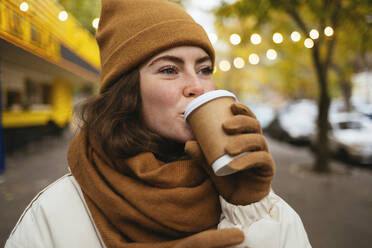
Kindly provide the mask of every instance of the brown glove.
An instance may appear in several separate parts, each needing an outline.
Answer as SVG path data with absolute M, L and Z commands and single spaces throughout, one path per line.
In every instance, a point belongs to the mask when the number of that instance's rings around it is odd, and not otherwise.
M 204 168 L 210 176 L 217 190 L 222 197 L 229 202 L 235 205 L 247 205 L 251 203 L 259 201 L 269 193 L 271 181 L 274 175 L 274 163 L 272 158 L 268 151 L 267 145 L 262 133 L 261 127 L 254 114 L 245 105 L 238 103 L 231 104 L 231 111 L 235 116 L 223 123 L 222 127 L 227 134 L 232 136 L 225 148 L 225 152 L 231 156 L 237 155 L 243 152 L 248 153 L 234 160 L 228 165 L 233 169 L 239 172 L 229 175 L 220 177 L 215 175 L 211 167 L 207 164 L 199 146 L 196 141 L 189 141 L 186 143 L 185 150 L 193 159 L 200 160 Z
M 174 246 L 174 248 L 223 248 L 228 247 L 242 243 L 244 240 L 244 235 L 242 231 L 236 228 L 228 228 L 230 229 L 210 230 L 204 231 L 200 233 L 191 236 L 184 239 Z

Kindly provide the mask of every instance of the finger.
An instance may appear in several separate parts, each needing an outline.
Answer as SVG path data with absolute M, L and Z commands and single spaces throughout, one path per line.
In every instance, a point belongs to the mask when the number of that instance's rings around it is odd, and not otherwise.
M 187 154 L 192 158 L 196 160 L 201 160 L 203 159 L 203 155 L 200 147 L 196 140 L 190 140 L 186 142 L 185 147 L 184 149 Z
M 231 110 L 234 115 L 240 115 L 238 114 L 249 116 L 255 119 L 256 119 L 256 117 L 254 113 L 245 105 L 237 102 L 235 102 L 230 106 Z
M 265 177 L 272 177 L 274 174 L 274 162 L 271 156 L 268 152 L 264 151 L 257 151 L 259 152 L 254 152 L 248 153 L 242 156 L 235 159 L 231 162 L 229 163 L 229 167 L 233 169 L 234 170 L 240 171 L 244 170 L 253 169 L 257 170 L 257 173 Z
M 183 248 L 193 248 L 197 247 L 210 248 L 222 248 L 231 246 L 239 244 L 244 241 L 244 235 L 242 231 L 236 228 L 228 228 L 230 229 L 211 230 L 205 231 L 194 235 L 180 242 L 176 247 Z
M 262 133 L 261 126 L 260 128 L 260 123 L 255 119 L 251 117 L 249 117 L 245 115 L 237 115 L 225 121 L 222 125 L 224 131 L 228 134 L 250 133 Z
M 268 151 L 268 147 L 263 135 L 259 134 L 239 134 L 241 135 L 230 136 L 229 139 L 228 143 L 225 148 L 225 152 L 231 156 L 233 156 L 243 153 L 241 152 L 263 151 Z

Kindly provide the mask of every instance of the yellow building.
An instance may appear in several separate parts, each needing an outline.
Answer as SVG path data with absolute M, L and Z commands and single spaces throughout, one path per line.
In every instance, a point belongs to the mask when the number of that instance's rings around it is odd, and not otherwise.
M 99 83 L 99 51 L 94 37 L 87 31 L 54 0 L 0 0 L 0 79 L 1 87 L 2 125 L 4 130 L 6 149 L 16 146 L 22 140 L 29 135 L 34 136 L 51 126 L 56 129 L 63 128 L 69 123 L 72 117 L 72 99 L 74 87 L 84 85 Z

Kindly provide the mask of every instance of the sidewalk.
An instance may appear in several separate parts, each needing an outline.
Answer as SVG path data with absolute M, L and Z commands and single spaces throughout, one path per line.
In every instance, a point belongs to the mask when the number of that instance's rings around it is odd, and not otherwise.
M 20 216 L 28 204 L 36 195 L 43 188 L 67 172 L 67 163 L 66 154 L 71 134 L 67 132 L 61 137 L 46 137 L 41 140 L 28 145 L 23 149 L 11 155 L 6 157 L 6 169 L 4 174 L 0 175 L 0 247 L 3 247 L 8 236 Z
M 267 138 L 270 150 L 276 162 L 276 177 L 273 183 L 273 189 L 295 209 L 301 217 L 309 236 L 310 241 L 315 248 L 347 248 L 351 247 L 364 248 L 371 247 L 370 243 L 372 232 L 370 225 L 372 221 L 372 168 L 349 167 L 339 163 L 334 162 L 332 167 L 336 173 L 329 175 L 318 175 L 311 173 L 308 169 L 312 161 L 312 155 L 308 149 L 303 147 L 296 147 Z M 0 236 L 0 247 L 3 247 L 6 239 L 14 225 L 26 206 L 41 189 L 67 172 L 66 153 L 71 136 L 69 132 L 59 138 L 53 137 L 44 139 L 6 158 L 6 173 L 0 176 Z
M 355 166 L 349 166 L 333 161 L 332 164 L 333 173 L 329 175 L 323 175 L 315 174 L 309 170 L 313 160 L 311 152 L 307 148 L 297 147 L 269 139 L 269 147 L 275 159 L 277 167 L 276 177 L 273 184 L 273 189 L 295 209 L 301 217 L 307 231 L 312 246 L 316 248 L 332 248 L 351 247 L 364 248 L 371 247 L 372 230 L 371 226 L 372 220 L 372 168 L 363 168 Z

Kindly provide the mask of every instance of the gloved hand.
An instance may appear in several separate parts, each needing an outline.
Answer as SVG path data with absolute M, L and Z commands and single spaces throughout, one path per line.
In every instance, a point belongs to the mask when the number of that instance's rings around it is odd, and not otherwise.
M 223 248 L 228 247 L 242 243 L 244 240 L 244 233 L 240 230 L 236 228 L 227 228 L 229 229 L 209 230 L 205 231 L 191 236 L 184 239 L 174 246 L 174 248 Z
M 228 143 L 225 148 L 225 152 L 231 156 L 237 155 L 243 152 L 248 153 L 233 160 L 228 166 L 239 172 L 225 176 L 216 176 L 213 171 L 210 165 L 207 164 L 198 143 L 194 140 L 186 142 L 185 151 L 194 159 L 199 160 L 204 168 L 210 176 L 219 194 L 227 201 L 235 205 L 247 205 L 260 200 L 266 196 L 270 191 L 270 187 L 271 181 L 274 175 L 274 163 L 272 158 L 268 151 L 267 145 L 262 133 L 261 127 L 254 114 L 245 105 L 238 103 L 231 104 L 231 110 L 234 116 L 230 119 L 226 120 L 222 125 L 223 130 L 231 136 Z

